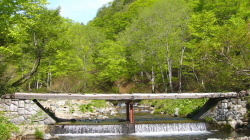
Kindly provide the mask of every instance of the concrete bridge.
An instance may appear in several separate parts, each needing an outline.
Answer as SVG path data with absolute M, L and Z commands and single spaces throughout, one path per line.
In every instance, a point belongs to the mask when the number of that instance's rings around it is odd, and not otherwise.
M 150 99 L 184 99 L 205 98 L 214 98 L 212 99 L 221 98 L 236 98 L 239 94 L 235 92 L 228 92 L 224 93 L 220 92 L 221 93 L 179 93 L 181 94 L 175 93 L 140 93 L 120 94 L 98 94 L 96 93 L 92 94 L 88 94 L 62 93 L 58 94 L 52 93 L 18 93 L 7 95 L 3 95 L 2 98 L 9 99 L 31 100 L 33 100 L 41 109 L 42 107 L 37 100 L 46 100 L 50 99 L 67 100 L 75 100 L 73 99 L 82 100 L 109 100 L 126 101 L 126 120 L 131 123 L 134 123 L 134 118 L 133 101 L 137 100 Z

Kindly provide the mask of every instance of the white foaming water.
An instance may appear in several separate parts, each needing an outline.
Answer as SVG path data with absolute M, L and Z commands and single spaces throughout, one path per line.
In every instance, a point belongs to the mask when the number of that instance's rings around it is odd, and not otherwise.
M 154 136 L 160 137 L 169 136 L 177 136 L 194 135 L 207 135 L 212 134 L 211 132 L 207 131 L 183 131 L 179 132 L 153 132 L 133 133 L 128 135 L 135 136 L 151 137 Z M 97 133 L 81 134 L 73 134 L 69 133 L 71 134 L 56 134 L 56 136 L 63 137 L 91 137 L 114 136 L 121 136 L 124 134 L 116 133 Z
M 112 136 L 113 134 L 113 136 L 117 135 L 121 135 L 123 134 L 115 133 L 96 133 L 82 134 L 75 134 L 69 133 L 67 134 L 55 134 L 58 136 L 65 136 L 74 137 L 89 136 L 94 136 L 92 137 L 101 136 Z
M 177 123 L 157 124 L 135 124 L 134 128 L 134 132 L 136 132 L 131 135 L 159 135 L 188 134 L 202 133 L 206 133 L 208 132 L 206 126 L 206 125 L 207 124 L 199 122 L 201 123 Z M 127 125 L 126 124 L 120 125 L 101 125 L 97 124 L 99 125 L 60 125 L 56 126 L 54 130 L 54 134 L 64 135 L 68 135 L 72 134 L 76 135 L 80 135 L 82 134 L 90 136 L 93 135 L 93 136 L 102 135 L 117 135 L 122 134 L 125 132 L 127 135 L 127 131 L 123 131 L 128 129 L 127 127 L 123 127 Z
M 135 125 L 135 131 L 136 133 L 153 132 L 194 132 L 203 131 L 207 131 L 206 124 L 204 123 L 168 123 L 166 124 L 141 124 Z
M 101 134 L 117 134 L 122 133 L 122 126 L 120 125 L 61 125 L 63 126 L 58 126 L 55 133 L 58 134 Z
M 143 132 L 130 134 L 130 135 L 139 136 L 159 136 L 157 137 L 166 136 L 183 135 L 200 135 L 211 134 L 211 132 L 207 131 L 181 131 L 177 132 Z

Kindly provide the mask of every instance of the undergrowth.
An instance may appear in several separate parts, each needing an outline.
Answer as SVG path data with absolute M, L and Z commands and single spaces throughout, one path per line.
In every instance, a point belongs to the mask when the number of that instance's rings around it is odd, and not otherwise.
M 87 112 L 93 112 L 94 110 L 94 108 L 100 108 L 108 106 L 106 105 L 106 101 L 104 100 L 92 100 L 91 102 L 87 104 L 83 104 L 79 106 L 80 111 L 84 113 Z
M 4 117 L 2 112 L 0 112 L 0 139 L 2 140 L 6 140 L 11 138 L 11 134 L 13 133 L 17 133 L 19 128 L 13 124 L 9 122 L 8 118 Z
M 156 114 L 163 113 L 169 115 L 173 115 L 175 110 L 175 108 L 179 108 L 179 116 L 186 116 L 189 114 L 194 114 L 198 112 L 199 110 L 205 103 L 208 99 L 166 99 L 162 100 L 145 100 L 141 101 L 141 104 L 146 104 L 151 106 L 155 108 L 155 109 L 154 113 Z

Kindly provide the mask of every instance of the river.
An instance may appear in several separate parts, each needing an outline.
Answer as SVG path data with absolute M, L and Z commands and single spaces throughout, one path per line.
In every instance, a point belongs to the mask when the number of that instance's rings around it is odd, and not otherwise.
M 164 140 L 206 140 L 210 138 L 219 138 L 238 137 L 249 136 L 250 134 L 231 132 L 224 132 L 216 130 L 211 130 L 209 126 L 205 122 L 200 122 L 185 118 L 172 117 L 168 117 L 163 114 L 159 114 L 155 115 L 150 113 L 151 112 L 150 108 L 137 106 L 135 104 L 135 111 L 134 115 L 136 124 L 133 126 L 134 132 L 129 134 L 125 133 L 124 132 L 128 125 L 126 122 L 117 122 L 122 118 L 126 118 L 124 105 L 120 105 L 120 111 L 118 115 L 112 116 L 108 119 L 100 120 L 82 120 L 77 122 L 71 123 L 66 122 L 54 125 L 53 128 L 53 135 L 57 135 L 60 140 Z

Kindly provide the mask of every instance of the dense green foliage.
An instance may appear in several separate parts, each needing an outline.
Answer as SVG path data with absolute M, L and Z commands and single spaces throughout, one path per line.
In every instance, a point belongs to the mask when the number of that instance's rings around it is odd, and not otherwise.
M 7 118 L 2 115 L 2 112 L 0 115 L 0 139 L 2 140 L 6 140 L 11 138 L 12 133 L 14 133 L 18 132 L 18 128 L 13 124 L 9 122 Z
M 225 1 L 217 0 L 124 0 L 115 0 L 100 8 L 95 18 L 86 25 L 71 21 L 60 16 L 60 9 L 46 9 L 46 0 L 18 0 L 14 1 L 2 0 L 0 6 L 0 95 L 17 91 L 50 92 L 124 92 L 184 92 L 191 91 L 195 92 L 234 91 L 248 89 L 250 85 L 250 4 L 250 0 L 229 0 Z

